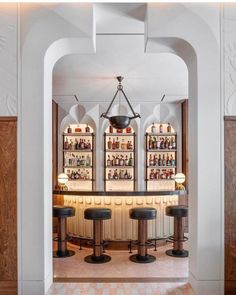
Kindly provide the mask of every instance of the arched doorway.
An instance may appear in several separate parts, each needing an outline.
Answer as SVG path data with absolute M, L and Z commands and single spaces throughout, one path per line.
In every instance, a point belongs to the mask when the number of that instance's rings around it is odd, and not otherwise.
M 20 258 L 22 266 L 19 270 L 23 287 L 23 294 L 44 294 L 52 283 L 52 276 L 51 207 L 52 202 L 51 197 L 51 151 L 50 147 L 51 137 L 50 123 L 51 119 L 52 73 L 55 62 L 65 55 L 75 53 L 94 53 L 92 38 L 73 38 L 55 39 L 55 36 L 40 48 L 32 47 L 32 43 L 35 38 L 34 33 L 43 34 L 43 29 L 38 26 L 35 32 L 28 36 L 23 49 L 22 76 L 22 103 L 19 121 L 21 128 L 20 142 L 22 143 L 20 152 L 22 157 L 20 164 L 22 184 L 20 190 L 21 213 L 19 217 L 20 227 Z M 206 285 L 217 294 L 221 272 L 221 234 L 209 235 L 215 227 L 221 228 L 221 165 L 220 161 L 210 179 L 209 174 L 210 168 L 204 164 L 210 159 L 220 158 L 220 140 L 221 134 L 220 109 L 221 111 L 219 92 L 213 87 L 219 83 L 219 69 L 214 66 L 218 61 L 218 55 L 212 53 L 217 45 L 212 41 L 197 45 L 199 36 L 191 36 L 191 31 L 185 34 L 180 31 L 186 32 L 183 27 L 202 23 L 198 17 L 192 18 L 191 12 L 185 11 L 186 19 L 170 35 L 167 29 L 160 35 L 157 29 L 152 37 L 147 36 L 147 43 L 146 50 L 156 52 L 160 50 L 154 46 L 160 44 L 164 45 L 166 50 L 171 50 L 185 60 L 189 70 L 189 93 L 192 98 L 190 109 L 190 156 L 191 160 L 190 167 L 191 178 L 190 183 L 190 226 L 191 238 L 190 275 L 192 283 L 196 284 L 194 288 L 200 290 Z M 213 152 L 205 143 L 213 126 L 215 131 L 212 142 L 215 148 Z M 205 82 L 210 75 L 211 87 L 206 87 Z M 209 112 L 212 107 L 213 102 L 216 109 L 210 115 L 211 120 L 209 120 Z M 37 171 L 34 176 L 28 173 L 33 168 L 37 167 Z M 200 34 L 210 29 L 203 25 Z M 31 265 L 33 258 L 36 266 L 33 273 Z M 209 217 L 209 208 L 214 208 L 214 212 Z M 33 51 L 34 61 L 28 57 Z M 32 85 L 28 85 L 29 77 L 31 77 Z M 32 71 L 33 67 L 37 67 L 37 73 Z M 32 113 L 27 111 L 37 109 L 37 112 Z M 35 151 L 38 151 L 38 159 L 35 158 Z M 34 187 L 28 186 L 29 182 L 33 183 Z M 34 128 L 27 129 L 34 123 Z M 206 59 L 209 64 L 205 67 Z M 207 186 L 205 179 L 209 179 Z M 30 219 L 35 221 L 29 224 Z M 203 264 L 208 266 L 202 269 Z M 214 199 L 208 197 L 214 195 Z

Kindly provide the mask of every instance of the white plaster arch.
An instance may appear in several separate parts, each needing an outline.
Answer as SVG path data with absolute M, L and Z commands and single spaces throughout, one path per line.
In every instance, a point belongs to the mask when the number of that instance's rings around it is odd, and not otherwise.
M 222 228 L 221 219 L 221 163 L 217 163 L 211 179 L 209 179 L 209 169 L 204 161 L 210 157 L 212 161 L 221 157 L 220 149 L 221 123 L 219 119 L 221 114 L 219 90 L 219 55 L 217 42 L 213 41 L 214 37 L 210 28 L 197 16 L 187 9 L 181 12 L 181 19 L 177 17 L 165 26 L 158 26 L 156 14 L 165 12 L 165 8 L 158 7 L 159 12 L 154 8 L 147 13 L 146 51 L 158 52 L 158 43 L 164 45 L 165 49 L 169 48 L 185 60 L 190 73 L 189 86 L 189 93 L 191 101 L 190 116 L 190 130 L 195 135 L 190 138 L 191 147 L 190 152 L 191 160 L 190 167 L 192 178 L 190 190 L 192 194 L 190 200 L 192 210 L 190 224 L 192 243 L 191 242 L 190 270 L 192 277 L 192 282 L 198 295 L 205 295 L 220 294 L 219 284 L 222 265 L 220 263 L 222 238 L 221 233 L 209 234 L 215 226 Z M 72 37 L 68 32 L 69 38 L 62 38 L 58 32 L 59 28 L 54 28 L 56 32 L 52 39 L 48 38 L 42 46 L 37 45 L 37 33 L 44 34 L 45 23 L 41 28 L 38 24 L 36 31 L 31 30 L 34 37 L 25 37 L 22 53 L 22 98 L 19 119 L 21 134 L 20 140 L 21 146 L 20 178 L 21 182 L 20 192 L 21 210 L 19 215 L 20 227 L 20 242 L 19 251 L 21 266 L 19 270 L 21 283 L 20 289 L 24 295 L 41 295 L 46 293 L 52 282 L 52 274 L 51 207 L 52 203 L 51 194 L 51 126 L 52 70 L 57 60 L 65 55 L 73 53 L 94 53 L 94 43 L 92 37 Z M 218 131 L 212 141 L 215 151 L 208 153 L 211 147 L 205 147 L 204 142 L 213 126 Z M 215 107 L 215 112 L 211 113 L 211 120 L 208 119 L 212 103 Z M 215 214 L 211 214 L 209 219 L 209 208 L 213 208 Z M 199 35 L 192 31 L 197 25 Z M 32 261 L 34 261 L 35 266 L 32 270 Z M 208 178 L 208 187 L 204 184 Z M 28 85 L 28 81 L 32 81 L 32 85 Z M 33 124 L 35 128 L 27 128 Z M 205 66 L 206 58 L 209 63 Z M 206 85 L 206 81 L 210 82 L 210 85 Z M 29 173 L 32 169 L 36 173 Z M 202 285 L 196 285 L 199 281 Z M 37 112 L 32 113 L 36 108 Z

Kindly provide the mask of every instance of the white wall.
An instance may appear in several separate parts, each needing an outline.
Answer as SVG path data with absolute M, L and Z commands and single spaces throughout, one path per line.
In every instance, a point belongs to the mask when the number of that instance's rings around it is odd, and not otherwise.
M 17 8 L 17 4 L 0 4 L 0 116 L 17 116 L 17 100 L 18 64 L 18 48 L 17 37 L 18 29 Z
M 28 77 L 24 76 L 25 89 L 30 87 L 31 91 L 23 93 L 28 95 L 21 101 L 25 104 L 23 110 L 19 115 L 19 119 L 24 121 L 24 129 L 30 131 L 27 138 L 19 137 L 27 147 L 24 154 L 18 154 L 18 158 L 27 163 L 27 167 L 21 166 L 24 171 L 36 171 L 40 166 L 39 175 L 23 175 L 27 178 L 22 178 L 22 173 L 18 175 L 18 181 L 22 179 L 23 190 L 28 183 L 34 183 L 34 190 L 30 191 L 26 190 L 19 194 L 19 203 L 25 217 L 20 234 L 24 239 L 23 251 L 19 253 L 22 263 L 19 269 L 19 274 L 24 274 L 23 279 L 27 282 L 24 295 L 29 294 L 41 294 L 44 289 L 44 271 L 40 267 L 45 254 L 41 250 L 43 246 L 42 242 L 44 238 L 44 220 L 43 213 L 39 214 L 39 210 L 43 210 L 44 203 L 39 200 L 45 196 L 42 187 L 43 183 L 38 181 L 42 177 L 44 170 L 42 165 L 43 157 L 40 148 L 44 140 L 40 128 L 43 115 L 43 109 L 40 104 L 43 96 L 43 79 L 38 79 L 39 74 L 43 75 L 41 68 L 43 61 L 34 61 L 40 50 L 48 48 L 49 44 L 62 37 L 79 37 L 80 35 L 75 27 L 68 26 L 66 21 L 56 22 L 56 26 L 52 26 L 57 17 L 49 13 L 45 6 L 39 5 L 32 13 L 29 5 L 23 7 L 24 13 L 20 18 L 25 18 L 25 12 L 38 17 L 29 19 L 24 23 L 21 19 L 23 30 L 22 42 L 29 42 L 20 44 L 22 49 L 30 53 L 32 64 L 23 62 L 23 69 L 28 64 Z M 186 3 L 184 7 L 185 12 L 191 11 L 211 27 L 215 24 L 213 30 L 214 35 L 220 37 L 218 49 L 225 49 L 221 53 L 222 62 L 220 70 L 221 78 L 219 82 L 224 91 L 222 99 L 225 103 L 224 114 L 231 115 L 236 115 L 235 98 L 235 47 L 235 32 L 236 8 L 234 4 L 224 4 L 224 15 L 221 20 L 219 7 L 207 7 L 208 13 L 201 13 L 206 11 L 206 4 L 199 4 L 195 10 L 193 6 L 188 8 Z M 17 76 L 17 68 L 16 57 L 19 52 L 15 49 L 17 45 L 17 35 L 15 31 L 17 27 L 16 12 L 16 4 L 10 4 L 10 12 L 5 4 L 0 4 L 0 48 L 1 52 L 0 59 L 0 71 L 1 75 L 0 84 L 1 94 L 0 115 L 5 116 L 17 114 L 17 80 L 22 78 Z M 215 201 L 215 197 L 208 188 L 206 192 L 213 196 L 208 201 L 202 200 L 201 206 L 205 207 L 203 216 L 212 212 L 212 205 Z M 209 232 L 195 245 L 205 253 L 209 253 L 208 242 Z M 220 216 L 223 211 L 223 206 L 221 214 L 217 213 L 211 232 L 220 231 L 223 227 L 223 220 Z M 204 117 L 214 113 L 215 102 L 212 98 L 206 109 L 202 106 L 201 111 Z M 210 264 L 199 257 L 202 253 L 197 253 L 195 267 L 197 267 L 199 258 L 204 271 L 209 269 Z M 200 219 L 197 230 L 200 233 L 207 223 Z M 183 33 L 187 28 L 193 36 L 198 30 L 198 24 L 194 29 L 194 33 L 188 25 L 183 29 Z M 208 43 L 203 32 L 199 46 Z M 199 149 L 199 157 L 205 153 L 204 143 Z M 173 7 L 173 14 L 170 19 L 176 20 L 178 13 Z M 207 83 L 203 86 L 207 89 L 215 86 Z M 35 152 L 39 149 L 38 160 L 34 159 Z M 39 131 L 39 138 L 34 138 L 35 130 Z M 30 153 L 31 157 L 26 160 L 27 148 Z M 29 35 L 29 31 L 34 30 L 35 37 Z M 201 96 L 205 101 L 209 99 L 208 95 Z M 37 109 L 36 116 L 28 116 Z M 201 128 L 209 122 L 201 121 Z M 160 30 L 164 34 L 165 27 L 159 26 Z M 51 26 L 48 19 L 45 15 L 51 16 Z M 61 25 L 65 30 L 57 32 Z M 202 215 L 202 211 L 198 210 L 199 219 Z M 162 50 L 169 48 L 162 44 Z M 207 59 L 201 68 L 208 64 Z M 209 175 L 202 174 L 207 180 Z M 40 21 L 46 24 L 40 27 Z M 178 20 L 184 21 L 183 15 Z M 222 91 L 217 88 L 217 95 Z M 39 249 L 36 256 L 34 249 Z M 216 62 L 220 67 L 220 59 Z M 47 12 L 40 15 L 39 11 Z M 215 269 L 220 273 L 219 266 Z M 10 45 L 10 51 L 5 48 Z M 220 161 L 218 157 L 213 161 Z M 205 167 L 200 164 L 199 169 Z M 38 127 L 35 129 L 35 121 Z M 35 261 L 33 267 L 31 261 Z M 12 40 L 9 44 L 7 40 Z M 36 90 L 32 92 L 34 86 Z

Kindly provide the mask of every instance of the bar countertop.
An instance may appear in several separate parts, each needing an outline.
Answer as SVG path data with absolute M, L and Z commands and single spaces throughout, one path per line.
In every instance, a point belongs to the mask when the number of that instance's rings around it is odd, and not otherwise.
M 187 195 L 187 191 L 185 190 L 165 191 L 135 191 L 131 192 L 119 191 L 107 191 L 109 192 L 103 191 L 64 191 L 54 190 L 53 193 L 55 195 L 62 195 L 81 196 L 165 196 L 178 195 L 182 196 Z

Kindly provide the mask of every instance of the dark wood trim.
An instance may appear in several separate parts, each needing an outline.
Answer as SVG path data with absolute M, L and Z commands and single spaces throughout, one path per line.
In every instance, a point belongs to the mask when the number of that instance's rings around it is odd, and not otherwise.
M 236 257 L 236 236 L 235 232 L 236 224 L 236 200 L 235 196 L 236 188 L 236 117 L 226 117 L 224 124 L 224 151 L 225 173 L 225 206 L 224 210 L 225 220 L 225 290 L 224 295 L 231 295 L 236 294 L 236 269 L 235 265 Z
M 183 195 L 183 196 L 187 194 L 187 192 L 186 190 L 182 191 L 177 190 L 173 191 L 142 191 L 126 192 L 122 191 L 122 192 L 117 191 L 119 192 L 111 191 L 113 192 L 95 191 L 91 192 L 85 191 L 60 191 L 54 190 L 53 192 L 53 196 L 61 195 L 86 196 L 154 196 Z
M 17 117 L 13 116 L 1 116 L 0 118 L 0 122 L 8 122 L 12 121 L 16 122 L 17 121 Z
M 113 278 L 111 277 L 103 278 L 105 277 L 87 278 L 78 278 L 74 277 L 69 278 L 65 277 L 58 277 L 53 279 L 53 282 L 59 282 L 63 283 L 63 282 L 67 283 L 72 282 L 70 283 L 76 282 L 80 282 L 97 283 L 95 282 L 102 283 L 118 283 L 118 282 L 122 283 L 143 282 L 141 283 L 156 282 L 164 283 L 177 282 L 188 282 L 188 278 L 184 277 L 174 278 L 176 277 L 171 278 L 161 277 L 154 278 L 156 277 L 149 278 L 145 277 L 139 277 L 141 278 L 135 277 L 126 278 L 128 277 Z
M 16 280 L 14 281 L 0 281 L 0 295 L 16 295 L 17 293 L 17 282 Z
M 236 116 L 224 116 L 224 121 L 236 121 Z
M 52 101 L 52 184 L 53 188 L 55 188 L 57 184 L 58 168 L 58 105 L 53 99 Z

